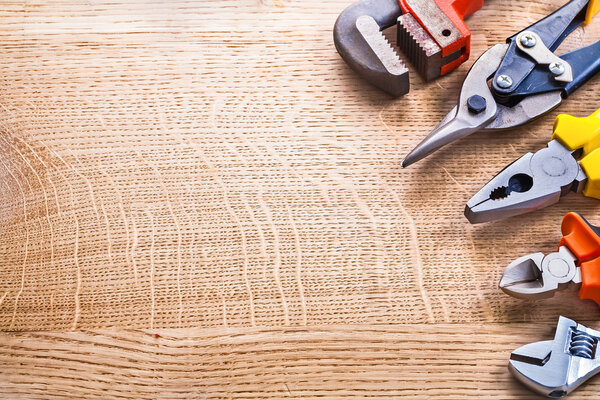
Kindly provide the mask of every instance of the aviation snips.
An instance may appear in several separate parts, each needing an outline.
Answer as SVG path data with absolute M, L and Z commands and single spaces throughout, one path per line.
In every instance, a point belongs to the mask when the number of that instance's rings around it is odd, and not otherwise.
M 572 0 L 556 11 L 508 39 L 506 44 L 498 44 L 489 49 L 475 62 L 464 81 L 457 104 L 431 133 L 408 154 L 401 164 L 405 167 L 427 156 L 443 146 L 480 130 L 487 131 L 511 128 L 522 125 L 556 108 L 566 98 L 600 71 L 600 40 L 590 45 L 559 56 L 553 53 L 567 36 L 583 23 L 589 23 L 591 19 L 600 9 L 600 0 Z

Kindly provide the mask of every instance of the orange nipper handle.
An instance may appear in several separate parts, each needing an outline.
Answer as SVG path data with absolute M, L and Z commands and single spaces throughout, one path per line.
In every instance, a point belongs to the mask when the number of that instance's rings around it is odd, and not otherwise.
M 582 284 L 579 293 L 580 300 L 589 299 L 594 301 L 600 306 L 600 259 L 594 259 L 580 264 L 582 279 Z
M 600 257 L 600 238 L 598 229 L 590 224 L 587 220 L 577 213 L 572 212 L 565 215 L 562 222 L 561 229 L 563 236 L 559 244 L 559 246 L 567 245 L 568 249 L 579 259 L 582 276 L 582 284 L 579 293 L 580 299 L 589 299 L 593 300 L 600 306 Z

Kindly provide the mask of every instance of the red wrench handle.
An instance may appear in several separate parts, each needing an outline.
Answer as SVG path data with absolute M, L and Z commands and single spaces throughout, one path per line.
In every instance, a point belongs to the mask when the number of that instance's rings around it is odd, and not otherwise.
M 461 55 L 455 60 L 442 66 L 441 76 L 456 68 L 461 64 L 468 59 L 470 52 L 470 32 L 465 23 L 464 19 L 482 7 L 484 0 L 421 0 L 424 1 L 433 2 L 445 15 L 451 22 L 461 35 L 456 40 L 449 44 L 444 45 L 434 38 L 438 32 L 432 32 L 432 25 L 437 25 L 431 23 L 431 15 L 421 15 L 409 5 L 409 0 L 399 0 L 399 3 L 404 13 L 410 13 L 432 37 L 442 49 L 442 56 L 445 57 L 457 51 L 461 51 Z

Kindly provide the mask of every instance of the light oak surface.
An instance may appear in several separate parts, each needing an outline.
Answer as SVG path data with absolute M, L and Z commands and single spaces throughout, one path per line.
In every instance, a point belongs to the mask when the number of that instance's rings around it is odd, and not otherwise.
M 600 329 L 599 307 L 569 291 L 535 304 L 509 298 L 496 288 L 501 271 L 513 258 L 536 251 L 553 252 L 560 238 L 560 220 L 567 211 L 579 211 L 592 222 L 600 225 L 599 201 L 571 193 L 554 207 L 516 218 L 472 227 L 462 214 L 466 200 L 495 173 L 523 153 L 541 148 L 549 140 L 556 111 L 525 127 L 502 133 L 477 133 L 404 170 L 399 160 L 450 110 L 469 66 L 484 50 L 557 8 L 563 1 L 489 1 L 467 21 L 473 35 L 471 60 L 449 76 L 428 84 L 412 73 L 410 95 L 393 100 L 360 80 L 340 59 L 332 43 L 332 23 L 349 1 L 282 0 L 188 1 L 57 1 L 4 1 L 0 7 L 0 325 L 0 398 L 370 398 L 531 398 L 509 375 L 506 365 L 510 351 L 527 342 L 549 339 L 560 314 Z M 597 78 L 566 100 L 560 111 L 584 117 L 599 108 Z M 575 31 L 558 53 L 600 39 L 599 16 L 592 25 Z M 593 380 L 570 398 L 597 398 L 600 386 Z

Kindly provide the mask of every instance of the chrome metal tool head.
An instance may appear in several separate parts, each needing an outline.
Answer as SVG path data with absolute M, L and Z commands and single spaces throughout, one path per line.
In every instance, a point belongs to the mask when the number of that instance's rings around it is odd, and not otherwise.
M 471 223 L 480 223 L 522 214 L 539 209 L 558 202 L 560 197 L 572 190 L 579 191 L 584 187 L 587 176 L 569 150 L 556 140 L 552 140 L 547 147 L 533 154 L 529 152 L 508 166 L 492 179 L 469 200 L 465 208 L 465 215 Z
M 473 65 L 463 83 L 458 103 L 444 118 L 405 158 L 402 162 L 402 167 L 406 167 L 424 158 L 444 146 L 477 131 L 496 130 L 508 129 L 523 125 L 557 107 L 562 103 L 562 97 L 560 91 L 554 91 L 532 95 L 524 98 L 510 107 L 497 103 L 490 89 L 488 81 L 501 63 L 508 48 L 507 44 L 497 44 L 485 52 Z
M 500 289 L 511 296 L 524 299 L 539 299 L 552 297 L 556 291 L 564 289 L 573 284 L 578 285 L 582 281 L 580 268 L 576 265 L 577 259 L 566 246 L 561 246 L 558 252 L 545 255 L 539 252 L 521 257 L 512 262 L 504 271 L 499 284 Z
M 551 398 L 562 398 L 571 392 L 600 370 L 600 360 L 597 349 L 600 332 L 590 329 L 567 318 L 560 317 L 558 323 L 554 340 L 542 341 L 525 345 L 512 352 L 509 361 L 509 369 L 518 380 L 533 391 Z
M 409 72 L 381 31 L 396 24 L 399 16 L 403 13 L 397 0 L 362 0 L 351 5 L 340 14 L 334 26 L 334 42 L 337 50 L 350 67 L 370 83 L 392 95 L 399 96 L 409 92 Z
M 507 45 L 501 44 L 494 46 L 488 50 L 475 62 L 464 81 L 459 98 L 458 104 L 427 137 L 420 142 L 405 158 L 402 162 L 402 166 L 405 167 L 425 157 L 445 145 L 480 129 L 488 124 L 495 118 L 497 111 L 497 104 L 488 86 L 487 81 L 496 71 L 508 47 Z M 475 111 L 472 104 L 474 100 L 480 104 Z

